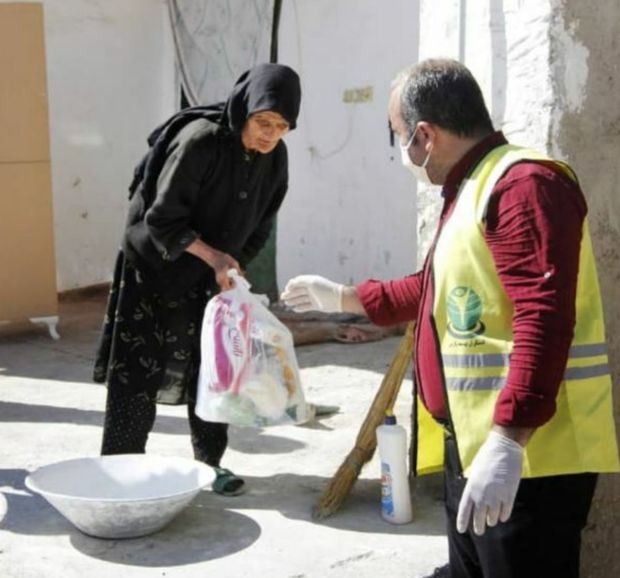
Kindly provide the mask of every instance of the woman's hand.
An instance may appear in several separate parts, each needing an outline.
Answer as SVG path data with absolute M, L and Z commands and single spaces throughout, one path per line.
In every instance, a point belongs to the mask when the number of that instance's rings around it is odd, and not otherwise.
M 214 270 L 217 283 L 222 291 L 230 289 L 234 287 L 234 280 L 228 276 L 228 271 L 233 269 L 242 274 L 241 266 L 233 257 L 226 253 L 218 250 L 205 243 L 199 239 L 197 239 L 185 249 L 186 251 L 201 259 L 206 263 Z
M 241 268 L 238 262 L 228 254 L 220 251 L 214 251 L 214 255 L 208 264 L 214 269 L 217 282 L 223 292 L 234 287 L 235 285 L 234 279 L 228 276 L 228 271 L 232 269 L 237 270 L 241 275 Z

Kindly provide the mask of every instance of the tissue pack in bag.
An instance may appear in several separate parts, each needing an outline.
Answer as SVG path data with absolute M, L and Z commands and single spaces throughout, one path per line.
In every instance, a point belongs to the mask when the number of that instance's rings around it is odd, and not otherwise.
M 249 320 L 249 306 L 244 303 L 238 303 L 225 297 L 217 296 L 217 306 L 213 307 L 209 314 L 208 324 L 212 328 L 211 337 L 211 345 L 212 349 L 203 361 L 209 364 L 210 388 L 217 392 L 223 392 L 229 390 L 238 391 L 240 378 L 247 365 L 250 352 Z

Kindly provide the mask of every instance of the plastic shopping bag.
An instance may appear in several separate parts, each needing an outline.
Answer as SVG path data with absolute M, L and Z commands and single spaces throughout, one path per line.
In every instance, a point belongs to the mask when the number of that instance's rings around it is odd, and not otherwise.
M 310 407 L 306 403 L 301 385 L 291 332 L 264 306 L 258 297 L 250 292 L 248 281 L 234 274 L 235 287 L 214 297 L 207 305 L 203 321 L 201 337 L 201 360 L 195 414 L 205 421 L 229 423 L 238 426 L 267 426 L 302 423 L 311 419 Z

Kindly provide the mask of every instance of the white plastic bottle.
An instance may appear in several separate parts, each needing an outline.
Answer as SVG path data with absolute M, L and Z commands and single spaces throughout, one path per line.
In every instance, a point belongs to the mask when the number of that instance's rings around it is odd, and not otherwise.
M 403 524 L 411 522 L 412 514 L 411 499 L 406 460 L 407 452 L 407 436 L 405 428 L 396 424 L 396 419 L 392 412 L 388 410 L 383 424 L 377 428 L 377 439 L 381 463 L 382 507 L 382 516 L 386 521 L 396 524 Z

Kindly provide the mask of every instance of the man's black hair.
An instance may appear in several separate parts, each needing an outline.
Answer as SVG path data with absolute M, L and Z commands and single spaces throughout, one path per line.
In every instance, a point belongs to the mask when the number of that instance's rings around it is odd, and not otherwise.
M 492 123 L 479 85 L 467 67 L 455 60 L 443 59 L 428 59 L 412 68 L 402 85 L 401 100 L 401 113 L 411 135 L 418 122 L 425 121 L 436 125 L 461 137 L 474 137 L 483 136 L 493 131 Z

